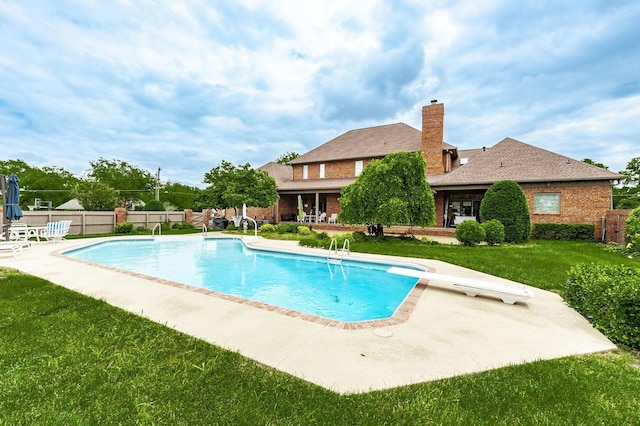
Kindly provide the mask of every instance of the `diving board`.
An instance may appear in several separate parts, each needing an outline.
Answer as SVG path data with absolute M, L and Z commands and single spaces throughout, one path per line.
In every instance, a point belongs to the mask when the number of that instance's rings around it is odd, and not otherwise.
M 475 279 L 439 274 L 421 270 L 396 267 L 391 267 L 387 272 L 395 274 L 408 276 L 430 280 L 450 283 L 457 289 L 464 291 L 466 295 L 473 297 L 479 294 L 491 294 L 498 297 L 506 304 L 513 304 L 517 301 L 524 300 L 534 297 L 533 292 L 524 286 L 518 287 L 501 283 L 491 282 Z

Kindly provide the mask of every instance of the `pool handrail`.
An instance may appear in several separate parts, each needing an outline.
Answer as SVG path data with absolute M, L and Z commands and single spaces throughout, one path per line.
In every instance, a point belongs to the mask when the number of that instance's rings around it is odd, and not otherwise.
M 152 230 L 152 237 L 156 236 L 155 235 L 155 231 L 157 227 L 158 229 L 158 234 L 160 237 L 162 228 L 161 225 L 161 223 L 157 223 Z

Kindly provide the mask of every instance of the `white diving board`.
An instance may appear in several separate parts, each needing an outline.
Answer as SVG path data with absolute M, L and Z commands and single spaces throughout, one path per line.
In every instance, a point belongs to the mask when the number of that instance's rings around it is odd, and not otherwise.
M 517 301 L 524 300 L 534 297 L 533 292 L 529 289 L 525 287 L 517 287 L 505 284 L 485 281 L 474 279 L 440 274 L 424 271 L 398 267 L 392 267 L 386 271 L 395 274 L 430 280 L 439 281 L 450 283 L 457 289 L 464 291 L 466 295 L 474 297 L 478 294 L 491 294 L 498 297 L 506 304 L 513 304 Z

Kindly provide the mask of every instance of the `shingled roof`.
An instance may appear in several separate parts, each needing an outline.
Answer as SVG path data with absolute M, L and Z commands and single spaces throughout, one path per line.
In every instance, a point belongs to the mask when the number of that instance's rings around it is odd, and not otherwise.
M 289 164 L 304 164 L 318 162 L 352 159 L 372 158 L 383 157 L 392 152 L 400 152 L 405 151 L 414 152 L 421 149 L 421 131 L 403 123 L 392 124 L 372 127 L 361 129 L 351 130 L 292 160 Z
M 459 150 L 459 160 L 455 163 L 451 172 L 439 175 L 428 175 L 427 178 L 431 186 L 438 188 L 457 186 L 480 185 L 488 185 L 501 180 L 513 180 L 519 183 L 536 182 L 589 181 L 607 181 L 622 179 L 622 175 L 521 142 L 511 138 L 505 138 L 494 146 L 486 149 L 466 150 Z M 464 165 L 459 161 L 467 156 L 468 160 Z

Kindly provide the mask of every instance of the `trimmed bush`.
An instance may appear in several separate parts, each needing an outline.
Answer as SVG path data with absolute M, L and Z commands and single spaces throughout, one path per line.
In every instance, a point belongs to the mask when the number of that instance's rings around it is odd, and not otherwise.
M 485 238 L 485 231 L 477 221 L 473 220 L 466 220 L 457 225 L 455 233 L 456 238 L 465 246 L 474 246 L 482 242 Z
M 503 243 L 505 239 L 505 233 L 504 226 L 498 219 L 493 219 L 482 223 L 481 225 L 485 232 L 485 240 L 487 244 L 491 246 Z
M 276 227 L 276 232 L 280 234 L 287 233 L 296 233 L 298 225 L 296 224 L 283 223 L 279 223 Z
M 591 322 L 593 326 L 599 330 L 615 343 L 636 350 L 640 350 L 640 270 L 621 266 L 590 264 L 579 264 L 571 269 L 568 280 L 565 285 L 565 298 L 568 304 Z
M 480 216 L 483 223 L 493 219 L 499 220 L 504 226 L 506 242 L 515 243 L 525 242 L 529 237 L 531 229 L 530 214 L 525 195 L 522 189 L 515 181 L 509 180 L 497 181 L 489 187 L 484 196 L 481 202 L 480 209 Z
M 264 233 L 271 233 L 276 231 L 276 227 L 274 225 L 267 223 L 262 225 L 261 225 L 259 229 L 259 232 Z
M 590 224 L 567 224 L 545 223 L 537 223 L 533 225 L 532 234 L 532 238 L 550 240 L 570 240 L 595 241 L 595 226 Z
M 297 229 L 297 233 L 301 235 L 309 235 L 311 234 L 311 230 L 306 226 L 298 226 Z
M 143 211 L 165 211 L 165 209 L 163 203 L 159 201 L 154 199 L 147 202 L 143 208 Z
M 195 229 L 195 225 L 189 223 L 182 221 L 184 222 L 177 222 L 172 225 L 172 229 L 180 230 L 189 229 Z
M 114 228 L 114 233 L 119 234 L 123 234 L 132 233 L 132 232 L 134 228 L 134 224 L 129 222 L 122 222 L 124 223 L 117 224 Z

